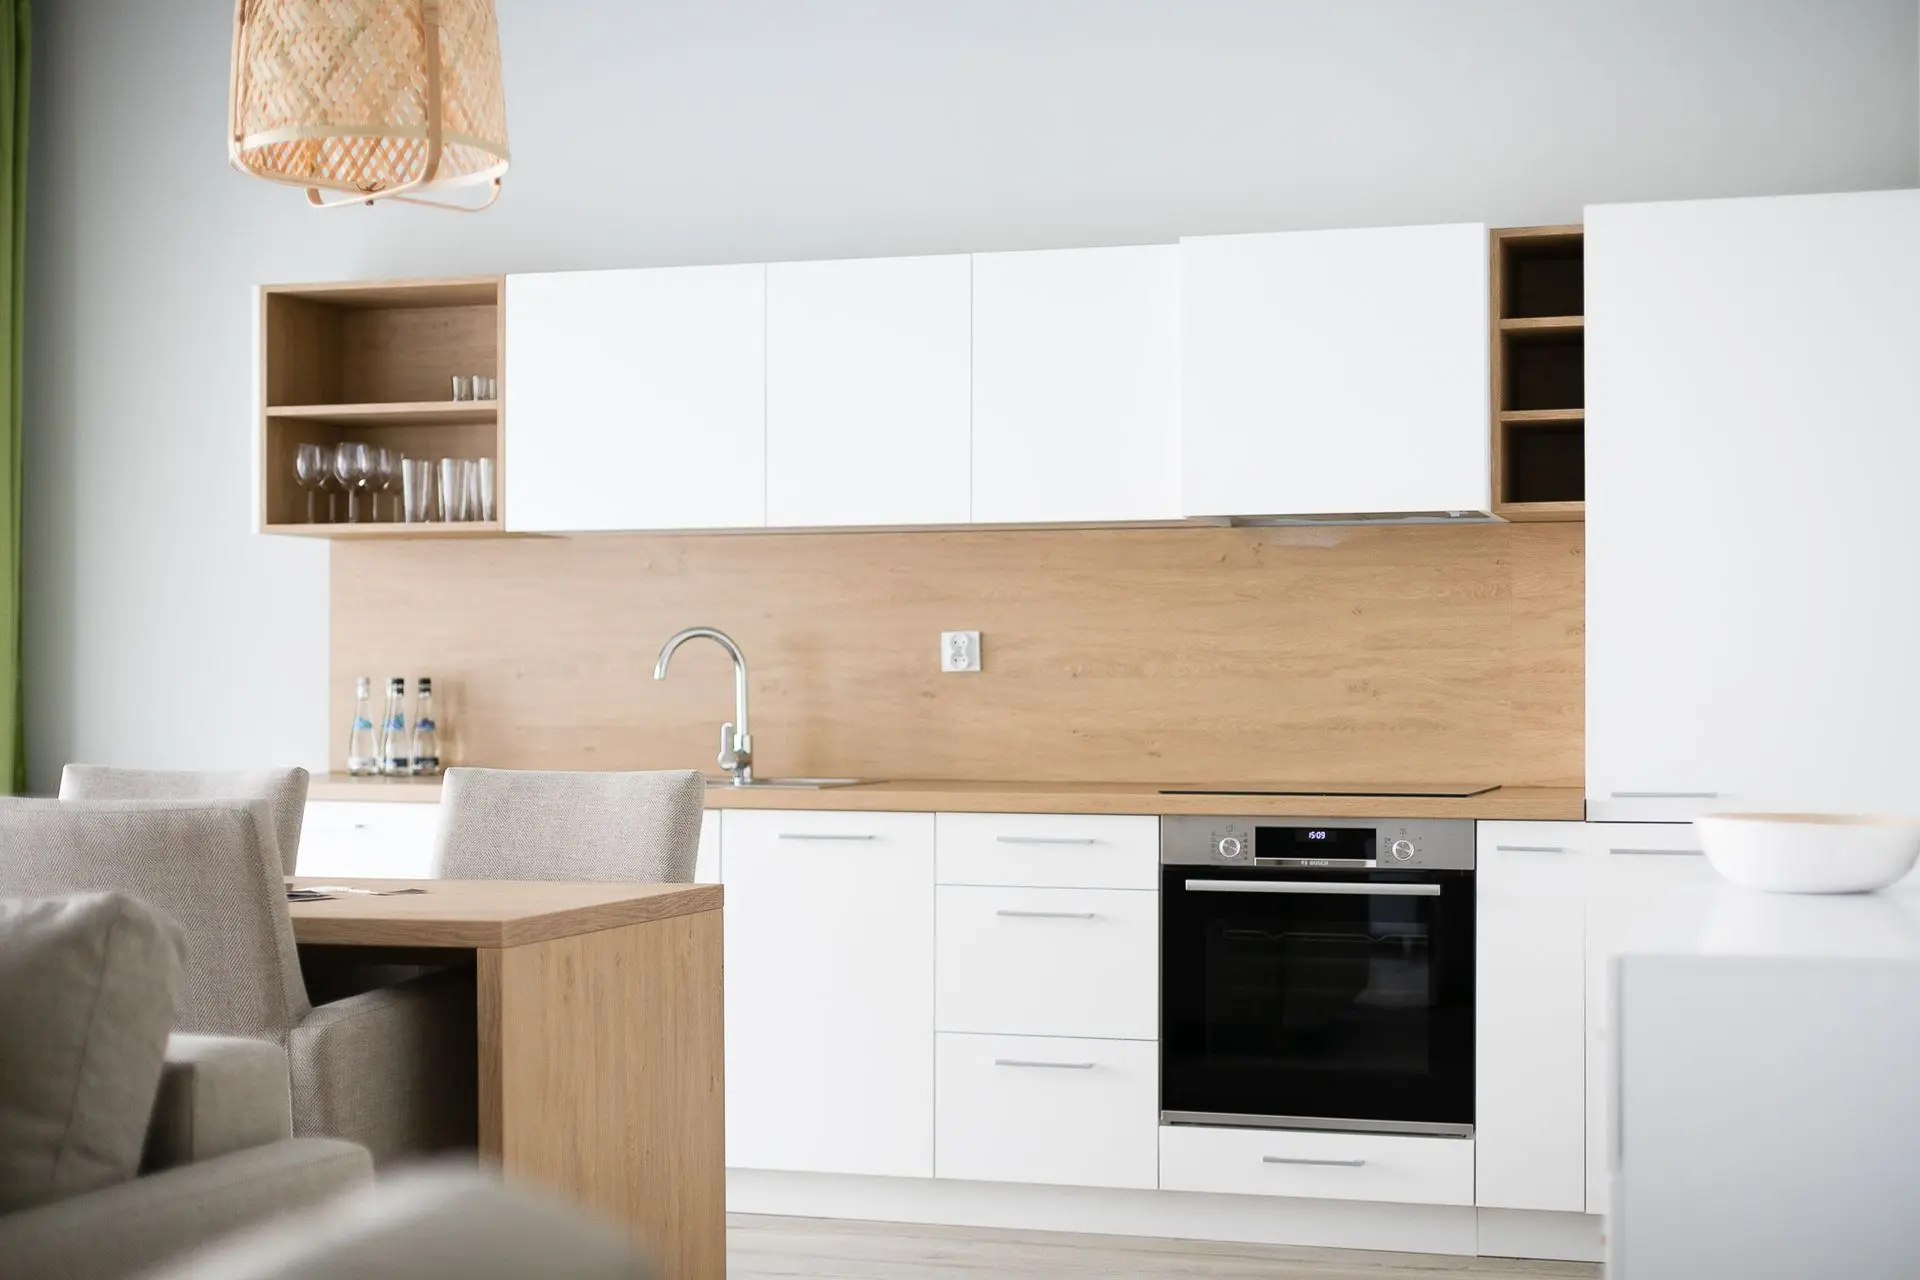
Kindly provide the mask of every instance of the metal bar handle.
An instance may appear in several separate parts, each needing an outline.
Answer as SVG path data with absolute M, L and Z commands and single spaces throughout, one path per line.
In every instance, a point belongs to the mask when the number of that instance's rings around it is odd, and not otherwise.
M 1262 1163 L 1269 1164 L 1331 1167 L 1347 1167 L 1356 1168 L 1364 1166 L 1367 1162 L 1363 1159 L 1319 1159 L 1288 1157 L 1267 1155 L 1262 1157 Z
M 995 912 L 997 916 L 1012 918 L 1041 919 L 1062 919 L 1091 920 L 1096 918 L 1096 913 L 1089 911 L 1083 912 L 1043 911 L 1008 909 L 1000 909 Z
M 1001 1067 L 1062 1069 L 1073 1070 L 1091 1070 L 1097 1065 L 1092 1061 L 1067 1062 L 1005 1058 L 995 1058 L 995 1065 Z
M 782 840 L 805 841 L 871 841 L 879 838 L 873 833 L 829 833 L 779 832 L 777 838 Z
M 1642 856 L 1704 856 L 1704 850 L 1676 848 L 1609 848 L 1610 855 Z
M 1071 845 L 1080 846 L 1097 844 L 1098 840 L 1092 837 L 1059 837 L 1008 835 L 995 836 L 997 843 L 1020 845 Z
M 1362 883 L 1346 882 L 1202 880 L 1188 879 L 1183 886 L 1189 891 L 1211 892 L 1383 896 L 1441 896 L 1442 889 L 1440 885 L 1423 883 Z
M 1611 791 L 1610 797 L 1616 799 L 1717 799 L 1721 793 L 1715 791 Z
M 1528 853 L 1563 853 L 1567 852 L 1566 848 L 1561 846 L 1539 846 L 1499 844 L 1495 846 L 1496 851 L 1505 852 Z

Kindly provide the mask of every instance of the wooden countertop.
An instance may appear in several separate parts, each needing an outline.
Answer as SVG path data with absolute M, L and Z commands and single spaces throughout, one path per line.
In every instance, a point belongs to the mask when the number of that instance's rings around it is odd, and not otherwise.
M 1159 788 L 1173 784 L 896 780 L 813 790 L 708 788 L 707 807 L 715 809 L 1045 813 L 1348 817 L 1461 818 L 1485 820 L 1583 820 L 1585 811 L 1582 787 L 1502 787 L 1484 794 L 1466 797 L 1341 795 L 1250 796 L 1246 795 L 1164 795 Z M 312 780 L 310 799 L 436 803 L 441 793 L 438 779 L 366 779 L 334 774 Z
M 327 877 L 293 877 L 288 886 L 347 885 L 378 890 L 423 889 L 422 893 L 396 896 L 342 895 L 323 901 L 289 903 L 297 943 L 360 946 L 484 948 L 510 947 L 721 908 L 722 890 L 718 885 L 618 884 L 505 881 L 397 880 Z

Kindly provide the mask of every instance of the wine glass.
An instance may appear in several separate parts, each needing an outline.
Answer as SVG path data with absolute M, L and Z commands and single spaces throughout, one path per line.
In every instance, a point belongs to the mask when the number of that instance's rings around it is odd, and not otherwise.
M 398 480 L 400 454 L 395 450 L 385 447 L 377 447 L 372 450 L 371 485 L 374 492 L 373 501 L 373 519 L 377 524 L 380 519 L 380 503 L 379 494 L 392 492 Z M 395 521 L 399 519 L 396 497 Z
M 300 488 L 306 491 L 307 501 L 307 523 L 316 523 L 315 494 L 327 484 L 330 465 L 325 449 L 320 444 L 302 443 L 297 446 L 294 462 L 295 478 Z
M 359 521 L 357 501 L 358 492 L 367 485 L 372 469 L 371 451 L 364 442 L 342 442 L 335 447 L 333 462 L 333 473 L 336 480 L 348 494 L 348 519 L 350 523 Z

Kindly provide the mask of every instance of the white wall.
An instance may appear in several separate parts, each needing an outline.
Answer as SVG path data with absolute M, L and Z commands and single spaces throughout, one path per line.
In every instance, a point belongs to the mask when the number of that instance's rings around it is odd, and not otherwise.
M 1585 201 L 1908 186 L 1920 181 L 1920 37 L 1913 0 L 1368 0 L 948 0 L 500 0 L 514 164 L 501 204 L 478 218 L 399 208 L 309 212 L 298 193 L 241 178 L 223 165 L 231 0 L 58 0 L 38 6 L 30 220 L 26 537 L 29 754 L 35 787 L 51 787 L 64 760 L 199 767 L 325 761 L 326 546 L 249 533 L 250 285 L 263 281 L 887 254 L 1155 241 L 1197 232 L 1472 219 L 1507 225 L 1577 219 Z

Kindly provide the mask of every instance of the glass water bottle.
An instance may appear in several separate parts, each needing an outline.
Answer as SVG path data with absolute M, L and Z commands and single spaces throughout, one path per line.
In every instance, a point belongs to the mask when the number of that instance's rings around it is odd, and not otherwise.
M 371 708 L 370 678 L 364 676 L 356 678 L 356 702 L 347 745 L 347 772 L 355 776 L 371 776 L 380 773 L 380 763 Z
M 412 773 L 416 775 L 437 775 L 442 771 L 438 743 L 438 729 L 435 719 L 430 678 L 418 678 L 418 688 L 412 737 Z
M 408 776 L 411 771 L 411 749 L 405 711 L 405 680 L 401 677 L 392 677 L 389 684 L 381 738 L 380 771 L 389 776 Z

